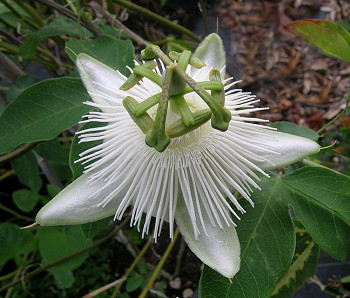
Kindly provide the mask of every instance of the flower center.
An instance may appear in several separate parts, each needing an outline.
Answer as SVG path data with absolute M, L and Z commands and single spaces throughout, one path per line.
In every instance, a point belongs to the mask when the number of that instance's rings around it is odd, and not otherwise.
M 210 120 L 212 127 L 221 131 L 227 131 L 231 117 L 230 111 L 224 107 L 225 98 L 223 85 L 219 70 L 214 69 L 210 70 L 209 81 L 199 82 L 194 81 L 185 71 L 189 64 L 193 67 L 200 68 L 206 65 L 204 62 L 192 55 L 191 51 L 183 51 L 182 53 L 172 52 L 168 56 L 163 53 L 158 46 L 151 45 L 141 52 L 142 59 L 148 61 L 141 65 L 137 65 L 133 70 L 133 72 L 126 81 L 120 88 L 122 90 L 128 90 L 134 86 L 145 77 L 152 81 L 163 89 L 161 92 L 150 97 L 140 103 L 130 96 L 126 97 L 123 101 L 124 106 L 133 120 L 139 127 L 146 136 L 145 139 L 146 144 L 160 152 L 164 151 L 174 139 L 185 135 L 195 130 L 203 125 Z M 157 65 L 156 58 L 160 58 L 166 67 L 162 77 L 153 70 Z M 155 113 L 153 107 L 158 104 Z

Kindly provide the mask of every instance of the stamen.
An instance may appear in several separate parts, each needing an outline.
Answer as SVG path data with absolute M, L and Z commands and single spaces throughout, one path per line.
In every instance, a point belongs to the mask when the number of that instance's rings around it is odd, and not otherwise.
M 134 72 L 133 72 L 119 89 L 124 91 L 128 90 L 137 84 L 144 77 L 142 74 L 138 74 Z M 158 64 L 154 61 L 150 61 L 145 63 L 141 66 L 139 65 L 136 66 L 133 71 L 135 70 L 135 68 L 140 67 L 143 69 L 146 69 L 150 71 L 156 67 L 157 65 Z
M 188 63 L 192 66 L 199 69 L 205 66 L 207 64 L 201 60 L 193 55 L 191 55 L 191 56 Z M 169 54 L 169 56 L 172 60 L 177 61 L 179 61 L 182 53 L 174 52 L 176 51 L 171 51 Z
M 123 105 L 128 112 L 133 121 L 135 122 L 142 131 L 145 134 L 153 128 L 154 124 L 153 119 L 146 113 L 140 116 L 135 115 L 134 111 L 133 111 L 135 107 L 139 104 L 135 99 L 129 96 L 123 100 Z

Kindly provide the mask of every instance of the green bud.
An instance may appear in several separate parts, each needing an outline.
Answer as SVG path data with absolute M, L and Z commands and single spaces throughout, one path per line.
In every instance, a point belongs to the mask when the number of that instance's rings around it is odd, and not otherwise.
M 136 116 L 133 111 L 135 107 L 139 104 L 138 101 L 133 98 L 129 96 L 128 96 L 122 101 L 123 105 L 128 112 L 133 121 L 135 122 L 144 134 L 145 134 L 152 129 L 154 125 L 154 121 L 153 120 L 148 114 L 149 113 L 145 113 L 141 116 Z
M 204 109 L 193 113 L 194 123 L 190 126 L 186 126 L 181 119 L 179 119 L 171 124 L 166 128 L 166 132 L 167 132 L 170 138 L 175 138 L 186 134 L 192 131 L 201 126 L 205 123 L 210 120 L 212 113 L 210 109 Z

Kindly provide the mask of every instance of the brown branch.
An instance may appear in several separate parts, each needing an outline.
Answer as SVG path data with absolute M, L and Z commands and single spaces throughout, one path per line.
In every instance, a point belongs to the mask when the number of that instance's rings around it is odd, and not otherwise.
M 56 10 L 66 16 L 81 24 L 85 27 L 96 36 L 102 35 L 101 34 L 101 32 L 91 23 L 85 20 L 79 19 L 73 12 L 57 3 L 52 1 L 46 0 L 33 0 L 35 1 L 43 4 Z
M 4 155 L 0 156 L 0 163 L 6 162 L 16 158 L 17 157 L 23 154 L 35 146 L 39 142 L 34 142 L 32 143 L 27 143 L 22 145 L 16 149 Z

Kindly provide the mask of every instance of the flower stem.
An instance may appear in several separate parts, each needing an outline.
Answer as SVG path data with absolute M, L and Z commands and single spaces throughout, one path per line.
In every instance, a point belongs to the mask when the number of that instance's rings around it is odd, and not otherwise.
M 201 40 L 199 36 L 195 35 L 194 33 L 187 29 L 163 17 L 147 9 L 125 0 L 113 0 L 113 2 L 117 3 L 122 6 L 127 8 L 139 14 L 156 21 L 176 31 L 183 33 L 197 41 Z
M 133 262 L 122 277 L 126 280 L 130 274 L 134 269 L 149 248 L 152 242 L 152 238 L 150 238 L 146 243 Z M 119 292 L 123 282 L 121 282 L 116 286 L 114 291 L 112 295 L 111 294 L 111 298 L 115 298 Z
M 151 289 L 163 266 L 174 246 L 177 239 L 179 235 L 179 229 L 177 228 L 174 234 L 173 240 L 170 242 L 166 250 L 163 255 L 152 274 L 147 284 L 141 293 L 139 297 L 139 298 L 143 298 L 147 296 L 149 289 Z

